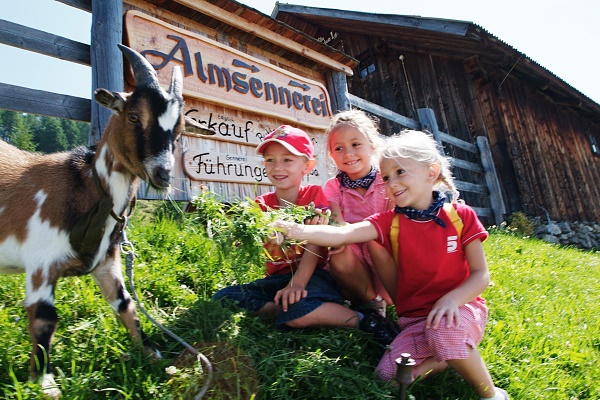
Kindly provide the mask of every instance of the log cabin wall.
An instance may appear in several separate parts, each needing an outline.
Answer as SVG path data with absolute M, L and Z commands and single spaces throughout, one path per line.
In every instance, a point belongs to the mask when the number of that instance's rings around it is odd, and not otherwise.
M 518 211 L 555 220 L 582 221 L 600 221 L 600 156 L 593 153 L 591 141 L 600 142 L 600 106 L 589 99 L 525 56 L 470 22 L 423 19 L 418 17 L 390 16 L 293 6 L 279 4 L 274 14 L 276 18 L 319 39 L 357 59 L 360 63 L 348 81 L 348 92 L 413 119 L 417 119 L 417 109 L 426 107 L 434 110 L 440 130 L 474 144 L 477 136 L 485 136 L 489 139 L 508 214 Z M 401 127 L 383 119 L 380 123 L 382 134 L 398 133 Z M 445 150 L 449 156 L 469 159 L 467 153 L 448 144 Z M 432 32 L 428 27 L 437 22 L 445 29 L 464 30 L 459 33 Z M 456 170 L 458 179 L 465 179 L 469 171 Z M 464 193 L 467 203 L 479 201 Z M 389 20 L 400 23 L 401 27 L 385 22 Z

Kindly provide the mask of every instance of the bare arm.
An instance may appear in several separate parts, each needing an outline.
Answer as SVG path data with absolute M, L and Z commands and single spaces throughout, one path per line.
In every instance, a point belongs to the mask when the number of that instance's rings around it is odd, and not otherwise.
M 427 319 L 427 328 L 432 327 L 437 328 L 442 317 L 446 316 L 448 327 L 453 325 L 459 326 L 459 307 L 471 301 L 481 294 L 486 289 L 489 284 L 489 272 L 485 258 L 482 242 L 477 239 L 468 244 L 465 248 L 465 252 L 470 271 L 470 276 L 458 287 L 440 298 L 435 304 Z
M 283 234 L 286 238 L 302 241 L 321 246 L 327 246 L 336 247 L 347 244 L 367 242 L 378 238 L 378 234 L 376 229 L 369 221 L 363 221 L 358 223 L 341 226 L 319 225 L 306 225 L 298 224 L 282 221 L 275 221 L 272 225 L 278 232 Z

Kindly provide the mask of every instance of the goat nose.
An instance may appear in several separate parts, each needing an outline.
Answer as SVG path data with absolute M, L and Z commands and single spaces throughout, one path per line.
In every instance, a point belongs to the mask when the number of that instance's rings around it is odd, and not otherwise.
M 152 180 L 154 185 L 159 188 L 164 188 L 169 186 L 171 177 L 170 174 L 170 170 L 166 169 L 162 167 L 158 167 L 154 169 L 153 174 L 153 178 Z

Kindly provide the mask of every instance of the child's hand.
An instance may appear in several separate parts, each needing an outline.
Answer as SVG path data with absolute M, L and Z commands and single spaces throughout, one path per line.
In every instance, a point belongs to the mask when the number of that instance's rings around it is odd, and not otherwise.
M 442 296 L 434 305 L 427 318 L 426 325 L 426 329 L 432 328 L 437 329 L 440 324 L 443 317 L 446 317 L 446 328 L 459 327 L 460 325 L 459 307 L 451 297 L 447 296 Z
M 285 288 L 278 291 L 274 299 L 275 304 L 278 305 L 281 303 L 282 309 L 284 312 L 288 312 L 288 306 L 296 303 L 307 296 L 308 292 L 302 287 L 289 287 L 289 286 Z
M 322 210 L 318 208 L 315 208 L 315 215 L 311 218 L 307 218 L 304 222 L 305 224 L 310 225 L 328 225 L 329 223 L 329 219 L 331 215 L 331 210 L 327 209 L 328 210 Z
M 273 234 L 269 235 L 269 241 L 274 240 L 280 245 L 284 242 L 285 238 L 294 239 L 299 239 L 303 232 L 303 225 L 285 221 L 277 220 L 270 224 L 270 227 L 274 229 Z

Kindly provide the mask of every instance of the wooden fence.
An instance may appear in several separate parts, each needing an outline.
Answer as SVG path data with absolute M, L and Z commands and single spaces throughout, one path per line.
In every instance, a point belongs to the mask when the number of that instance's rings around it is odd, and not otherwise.
M 47 56 L 91 67 L 92 85 L 90 93 L 99 87 L 114 91 L 122 91 L 124 87 L 122 55 L 115 43 L 121 43 L 122 35 L 122 0 L 104 0 L 100 1 L 84 0 L 61 0 L 58 2 L 92 13 L 91 40 L 92 46 L 23 25 L 0 19 L 0 43 Z M 0 82 L 0 108 L 20 112 L 39 114 L 61 118 L 90 122 L 91 126 L 89 144 L 97 143 L 110 116 L 111 111 L 88 99 L 12 85 Z M 112 60 L 108 64 L 103 60 Z

